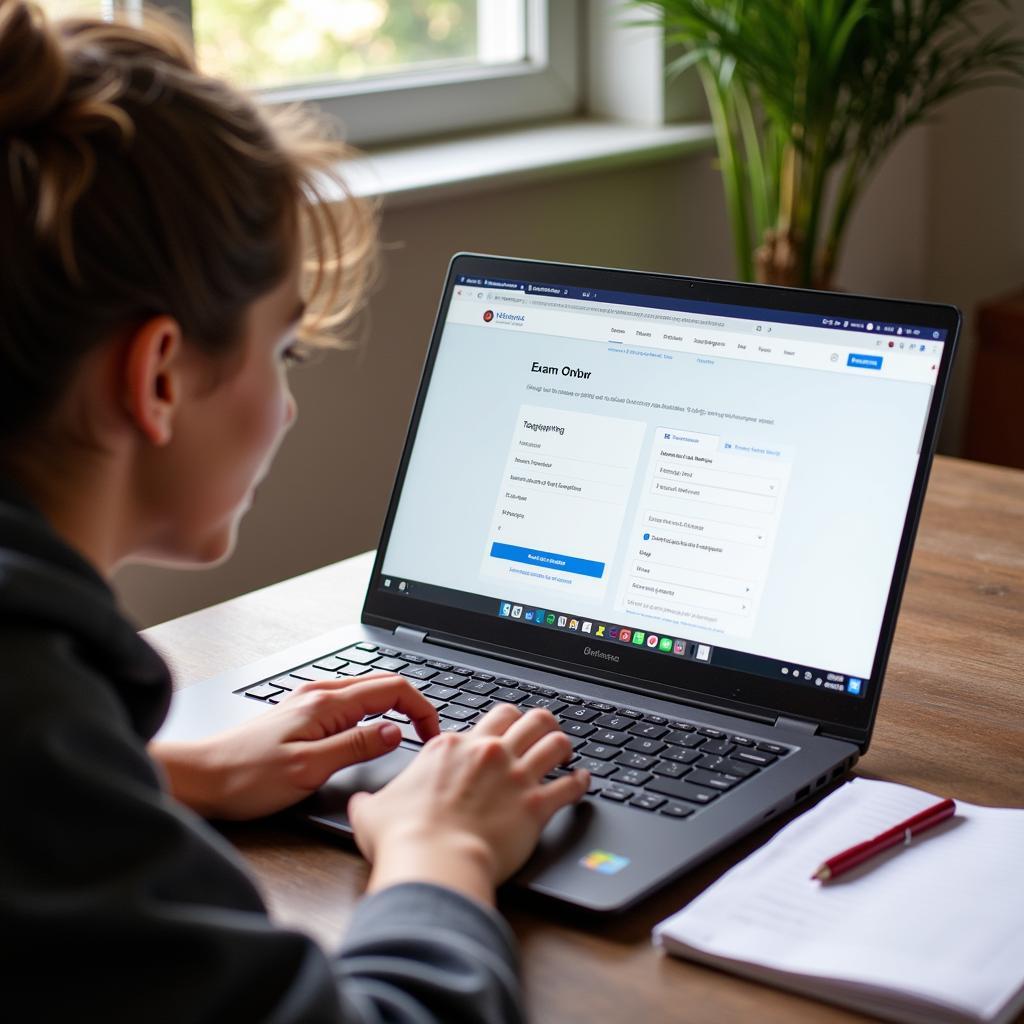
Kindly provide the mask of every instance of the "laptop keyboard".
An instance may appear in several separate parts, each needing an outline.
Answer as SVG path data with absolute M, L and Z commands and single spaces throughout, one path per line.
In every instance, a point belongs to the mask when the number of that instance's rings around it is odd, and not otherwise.
M 305 682 L 334 677 L 355 677 L 374 671 L 395 672 L 408 678 L 437 709 L 442 732 L 463 732 L 496 703 L 507 702 L 525 710 L 541 706 L 551 711 L 573 744 L 571 761 L 547 775 L 551 780 L 580 767 L 591 771 L 589 795 L 671 818 L 686 819 L 791 752 L 793 748 L 622 705 L 588 699 L 567 692 L 364 641 L 324 656 L 305 666 L 236 691 L 246 698 L 276 704 Z M 391 710 L 381 717 L 397 722 L 407 742 L 422 744 L 407 716 Z

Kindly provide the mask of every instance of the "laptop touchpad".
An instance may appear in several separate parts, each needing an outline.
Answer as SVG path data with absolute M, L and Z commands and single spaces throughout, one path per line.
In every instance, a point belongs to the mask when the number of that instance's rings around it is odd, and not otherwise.
M 319 824 L 341 829 L 347 832 L 352 831 L 346 812 L 348 800 L 354 793 L 362 791 L 375 792 L 385 785 L 405 768 L 416 756 L 416 751 L 400 747 L 387 754 L 371 761 L 349 767 L 334 774 L 319 791 L 301 805 L 299 809 L 304 816 L 311 817 Z

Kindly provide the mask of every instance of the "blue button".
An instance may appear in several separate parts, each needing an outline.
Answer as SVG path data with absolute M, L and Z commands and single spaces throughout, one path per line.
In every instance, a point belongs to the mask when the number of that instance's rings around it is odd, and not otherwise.
M 847 692 L 853 695 L 858 695 L 861 693 L 862 685 L 862 679 L 854 677 L 849 677 L 847 681 Z
M 883 356 L 877 355 L 850 353 L 848 356 L 847 367 L 853 367 L 871 369 L 881 369 L 883 360 Z
M 538 566 L 590 577 L 599 578 L 603 575 L 606 563 L 512 545 L 494 542 L 490 552 L 491 557 Z

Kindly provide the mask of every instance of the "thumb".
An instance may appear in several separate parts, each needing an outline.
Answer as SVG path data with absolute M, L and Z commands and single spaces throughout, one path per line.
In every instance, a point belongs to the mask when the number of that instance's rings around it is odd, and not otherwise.
M 331 774 L 347 766 L 376 758 L 396 748 L 401 740 L 401 731 L 393 722 L 385 721 L 371 726 L 350 728 L 326 738 L 308 743 L 309 763 L 312 770 L 320 779 L 318 785 L 322 785 Z

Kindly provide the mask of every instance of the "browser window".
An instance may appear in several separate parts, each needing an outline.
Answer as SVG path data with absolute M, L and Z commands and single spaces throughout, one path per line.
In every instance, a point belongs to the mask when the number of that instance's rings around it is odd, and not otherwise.
M 462 595 L 497 614 L 696 661 L 729 665 L 864 697 L 944 343 L 944 333 L 911 325 L 829 319 L 531 283 L 459 279 L 453 293 L 378 584 L 429 599 Z

